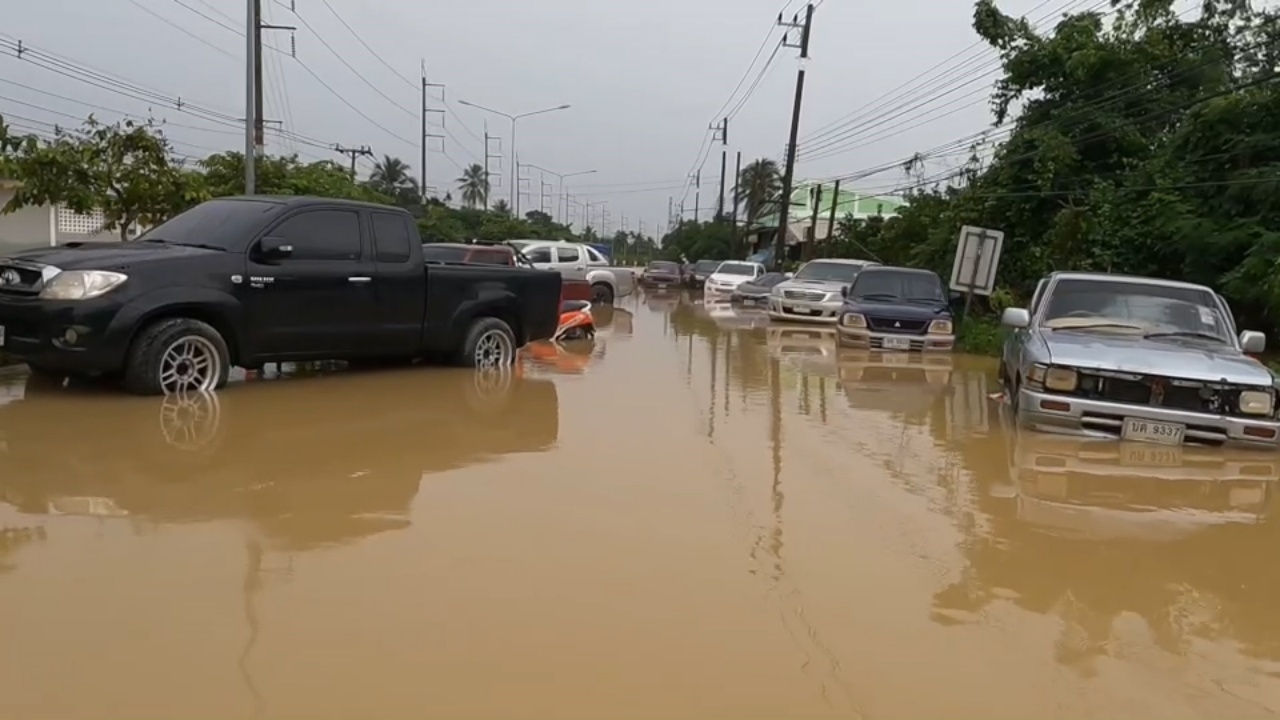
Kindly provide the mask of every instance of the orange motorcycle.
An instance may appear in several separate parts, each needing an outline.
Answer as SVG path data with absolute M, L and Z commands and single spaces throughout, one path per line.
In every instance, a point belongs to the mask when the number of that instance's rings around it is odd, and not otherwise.
M 552 338 L 553 342 L 593 339 L 596 330 L 590 302 L 579 300 L 569 300 L 561 303 L 559 323 L 556 331 Z

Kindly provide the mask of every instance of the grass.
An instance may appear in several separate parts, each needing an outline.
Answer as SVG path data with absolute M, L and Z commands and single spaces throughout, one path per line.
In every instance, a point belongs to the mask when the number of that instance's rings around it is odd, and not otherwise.
M 995 357 L 1000 355 L 1004 337 L 1001 326 L 997 318 L 972 315 L 959 323 L 957 335 L 956 348 L 961 352 L 977 355 L 991 356 Z

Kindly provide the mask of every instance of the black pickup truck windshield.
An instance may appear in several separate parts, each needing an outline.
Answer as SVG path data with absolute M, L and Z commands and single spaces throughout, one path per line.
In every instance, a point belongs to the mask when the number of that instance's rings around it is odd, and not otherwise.
M 276 202 L 243 199 L 226 199 L 207 202 L 190 209 L 145 232 L 135 240 L 202 247 L 215 247 L 227 250 L 242 250 L 249 233 L 261 225 L 263 215 L 279 208 Z

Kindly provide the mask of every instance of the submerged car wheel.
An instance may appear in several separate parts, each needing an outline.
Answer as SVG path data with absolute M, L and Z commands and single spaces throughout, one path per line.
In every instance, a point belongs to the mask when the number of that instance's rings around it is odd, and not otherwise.
M 484 317 L 475 320 L 469 328 L 459 353 L 459 364 L 481 370 L 489 370 L 508 367 L 514 364 L 516 353 L 516 342 L 515 335 L 510 326 L 500 318 Z
M 230 367 L 229 352 L 225 341 L 216 329 L 203 322 L 187 318 L 174 318 L 159 321 L 143 329 L 131 347 L 124 377 L 125 388 L 134 394 L 147 395 L 169 395 L 208 392 L 220 389 L 227 383 Z

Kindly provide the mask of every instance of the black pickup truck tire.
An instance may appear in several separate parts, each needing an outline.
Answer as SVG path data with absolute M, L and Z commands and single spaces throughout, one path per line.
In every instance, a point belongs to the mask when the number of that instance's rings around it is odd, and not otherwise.
M 514 365 L 516 357 L 517 345 L 515 333 L 505 321 L 494 317 L 482 317 L 474 320 L 468 329 L 456 359 L 458 365 L 483 370 L 497 369 Z
M 230 354 L 226 343 L 218 331 L 206 323 L 188 318 L 173 318 L 158 321 L 144 328 L 135 339 L 128 353 L 123 381 L 125 389 L 130 393 L 149 396 L 205 392 L 221 389 L 227 384 L 230 368 Z

